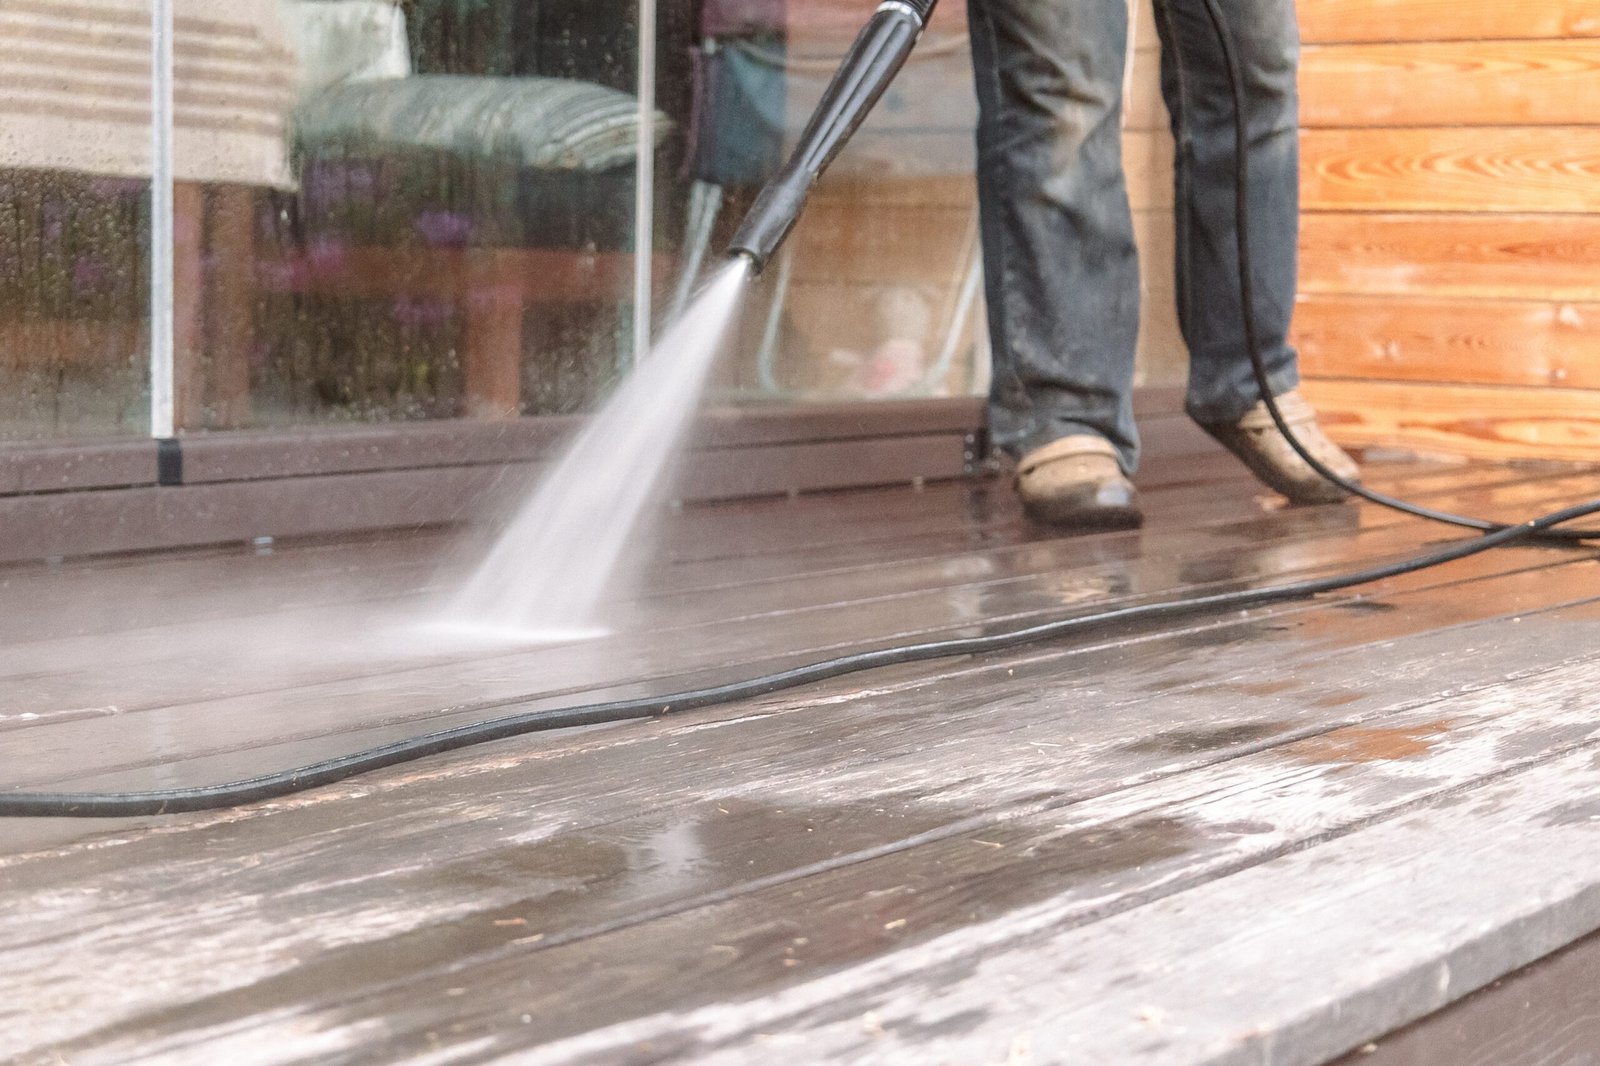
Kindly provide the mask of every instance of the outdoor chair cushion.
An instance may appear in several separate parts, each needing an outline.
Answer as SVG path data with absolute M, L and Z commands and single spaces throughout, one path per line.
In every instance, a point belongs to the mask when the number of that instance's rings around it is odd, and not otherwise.
M 446 75 L 415 75 L 411 77 L 349 82 L 326 89 L 302 103 L 295 113 L 296 140 L 304 151 L 336 146 L 348 151 L 418 148 L 447 152 L 461 157 L 509 161 L 531 169 L 600 172 L 632 163 L 637 152 L 638 102 L 628 93 L 580 81 L 546 78 L 507 78 Z M 667 117 L 657 112 L 653 135 L 658 144 L 672 125 Z

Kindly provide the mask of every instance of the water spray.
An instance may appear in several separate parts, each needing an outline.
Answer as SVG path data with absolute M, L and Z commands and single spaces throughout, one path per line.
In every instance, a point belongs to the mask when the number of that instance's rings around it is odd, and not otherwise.
M 858 36 L 826 90 L 786 164 L 760 194 L 730 243 L 729 254 L 749 259 L 752 274 L 759 274 L 794 228 L 818 179 L 844 148 L 906 62 L 922 33 L 938 0 L 884 0 Z
M 687 427 L 700 389 L 750 279 L 763 270 L 795 226 L 818 180 L 844 148 L 905 64 L 938 0 L 884 0 L 851 45 L 784 166 L 762 191 L 730 243 L 727 264 L 653 346 L 651 357 L 638 366 L 518 512 L 448 608 L 445 628 L 452 635 L 519 639 L 538 633 L 579 633 L 591 629 L 601 592 L 628 547 L 646 505 L 666 469 L 671 445 Z M 529 558 L 543 561 L 546 572 L 529 576 L 524 565 Z

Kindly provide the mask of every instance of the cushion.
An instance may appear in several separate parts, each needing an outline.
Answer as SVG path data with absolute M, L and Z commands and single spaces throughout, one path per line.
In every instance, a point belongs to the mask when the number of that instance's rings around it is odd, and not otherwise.
M 331 87 L 301 104 L 295 115 L 296 139 L 306 151 L 335 145 L 347 151 L 422 148 L 446 152 L 464 157 L 501 160 L 536 169 L 599 172 L 632 163 L 636 153 L 638 106 L 633 95 L 580 81 L 544 78 L 503 78 L 445 75 L 420 75 L 402 79 L 345 83 Z M 658 112 L 653 133 L 658 144 L 670 128 L 670 120 Z

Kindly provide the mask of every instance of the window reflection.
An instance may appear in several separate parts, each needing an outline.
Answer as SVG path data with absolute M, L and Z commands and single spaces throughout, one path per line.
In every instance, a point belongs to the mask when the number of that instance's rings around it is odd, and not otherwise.
M 633 3 L 513 4 L 483 0 L 270 0 L 293 56 L 295 93 L 288 147 L 294 162 L 295 184 L 276 192 L 213 187 L 204 192 L 207 274 L 199 282 L 209 330 L 191 355 L 182 423 L 192 428 L 469 416 L 491 418 L 583 409 L 608 388 L 632 342 L 624 331 L 633 279 L 633 189 L 640 116 L 632 91 L 637 29 Z M 239 286 L 222 285 L 219 263 L 252 262 Z M 651 136 L 664 146 L 672 125 L 658 115 Z M 212 320 L 235 309 L 231 328 L 215 328 Z

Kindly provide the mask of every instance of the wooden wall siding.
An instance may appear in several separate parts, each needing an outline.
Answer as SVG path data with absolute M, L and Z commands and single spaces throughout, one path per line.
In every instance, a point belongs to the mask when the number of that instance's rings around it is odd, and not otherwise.
M 1306 211 L 1477 211 L 1491 213 L 1554 212 L 1592 214 L 1600 211 L 1600 128 L 1565 127 L 1417 128 L 1366 130 L 1307 130 L 1303 135 L 1302 205 Z
M 1411 382 L 1563 387 L 1569 389 L 1600 389 L 1600 359 L 1595 358 L 1594 333 L 1600 322 L 1600 304 L 1504 299 L 1468 301 L 1439 297 L 1378 297 L 1362 295 L 1304 296 L 1298 308 L 1296 330 L 1304 372 L 1321 377 L 1339 376 Z
M 1593 117 L 1600 94 L 1600 5 L 1591 0 L 1301 0 L 1303 153 L 1301 291 L 1296 328 L 1309 393 L 1344 441 L 1474 455 L 1600 460 L 1600 130 Z
M 1301 294 L 1409 295 L 1568 300 L 1600 300 L 1600 216 L 1382 213 L 1351 217 L 1339 213 L 1309 214 L 1301 220 Z
M 1556 39 L 1582 37 L 1600 37 L 1600 7 L 1591 0 L 1299 0 L 1298 7 L 1303 40 L 1317 44 L 1399 41 Z

